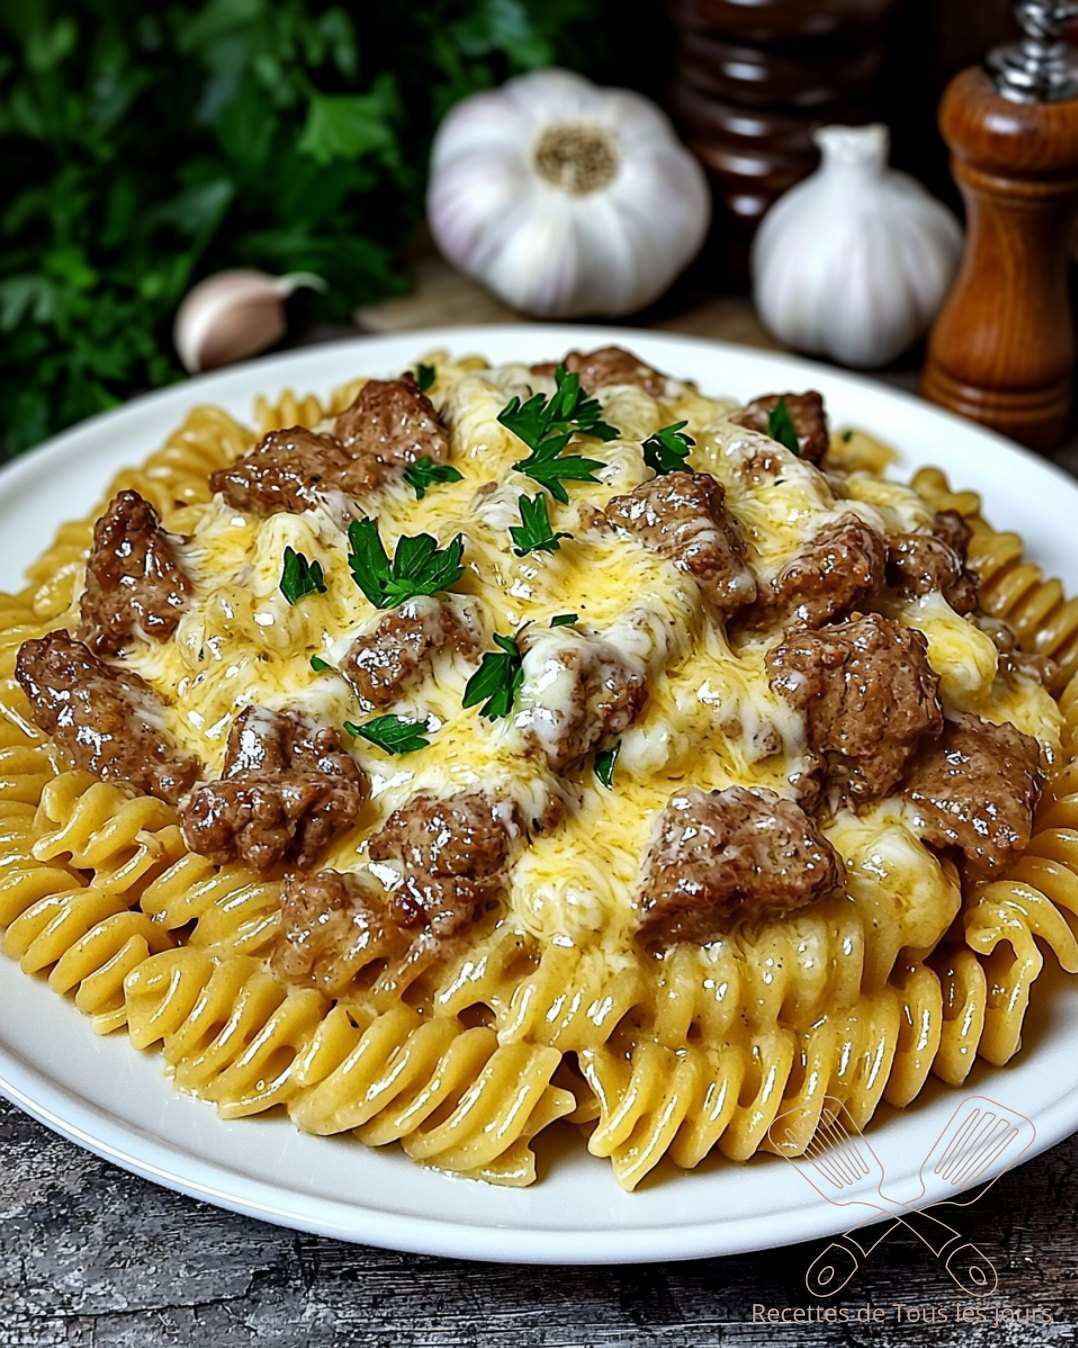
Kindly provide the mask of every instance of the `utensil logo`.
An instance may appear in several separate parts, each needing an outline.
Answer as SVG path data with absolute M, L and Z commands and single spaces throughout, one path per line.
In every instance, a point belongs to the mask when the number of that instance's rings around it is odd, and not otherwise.
M 881 1233 L 859 1237 L 856 1227 L 835 1238 L 809 1265 L 805 1278 L 806 1290 L 817 1299 L 833 1296 L 843 1289 L 872 1254 L 901 1227 L 912 1232 L 943 1265 L 957 1286 L 970 1297 L 991 1296 L 999 1279 L 990 1258 L 950 1224 L 951 1212 L 941 1215 L 941 1210 L 966 1208 L 980 1199 L 1003 1172 L 1017 1163 L 1037 1135 L 1031 1118 L 988 1096 L 968 1096 L 958 1105 L 921 1162 L 916 1189 L 899 1198 L 886 1191 L 886 1167 L 839 1099 L 825 1096 L 818 1125 L 806 1145 L 804 1112 L 795 1109 L 778 1116 L 768 1130 L 769 1142 L 819 1195 L 836 1206 L 868 1209 L 894 1219 Z M 930 1191 L 949 1195 L 918 1211 L 915 1206 Z

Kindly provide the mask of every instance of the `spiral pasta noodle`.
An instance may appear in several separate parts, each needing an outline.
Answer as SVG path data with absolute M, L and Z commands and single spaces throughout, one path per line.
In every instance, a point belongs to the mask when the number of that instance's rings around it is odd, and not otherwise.
M 21 643 L 72 621 L 98 512 L 62 527 L 18 594 L 0 596 L 0 916 L 4 953 L 74 1002 L 100 1034 L 124 1029 L 137 1049 L 158 1048 L 174 1082 L 236 1119 L 282 1106 L 297 1126 L 316 1135 L 346 1134 L 369 1146 L 398 1145 L 419 1164 L 504 1185 L 528 1185 L 537 1177 L 537 1139 L 558 1122 L 578 1129 L 628 1190 L 665 1162 L 689 1170 L 714 1153 L 739 1162 L 767 1149 L 797 1154 L 810 1144 L 827 1097 L 839 1099 L 863 1128 L 883 1101 L 900 1108 L 916 1098 L 931 1073 L 957 1087 L 980 1058 L 999 1066 L 1019 1051 L 1025 1016 L 1047 954 L 1067 973 L 1078 972 L 1078 603 L 1025 557 L 1020 539 L 987 525 L 976 493 L 953 491 L 941 471 L 926 467 L 912 479 L 924 510 L 958 510 L 972 530 L 969 553 L 986 612 L 1010 625 L 1023 651 L 1052 658 L 1050 685 L 1061 715 L 1060 754 L 1038 808 L 1030 845 L 999 878 L 971 885 L 886 818 L 865 817 L 843 840 L 849 890 L 789 916 L 750 924 L 704 948 L 680 943 L 658 957 L 619 954 L 586 940 L 552 939 L 532 910 L 490 919 L 438 961 L 409 958 L 410 939 L 388 933 L 358 956 L 350 990 L 337 997 L 278 978 L 271 960 L 283 921 L 281 876 L 213 862 L 187 849 L 173 807 L 77 769 L 35 726 L 12 670 Z M 211 497 L 208 479 L 273 428 L 317 426 L 349 405 L 366 383 L 357 378 L 324 398 L 290 392 L 256 402 L 252 432 L 219 408 L 198 407 L 144 466 L 119 473 L 109 489 L 136 489 L 172 528 L 195 526 Z M 236 689 L 222 674 L 243 658 L 294 657 L 309 684 L 322 626 L 318 610 L 284 606 L 275 578 L 246 569 L 177 630 L 183 678 L 205 687 L 204 721 L 226 722 Z M 706 632 L 690 586 L 675 576 L 663 612 L 643 606 L 602 615 L 636 643 L 643 667 L 670 675 L 654 699 L 657 715 L 676 721 L 679 670 L 704 647 L 719 671 L 731 652 Z M 491 371 L 479 356 L 455 361 L 445 395 L 458 457 L 516 453 L 497 411 L 527 383 L 524 366 Z M 623 489 L 640 467 L 640 440 L 673 414 L 642 389 L 622 389 L 607 400 L 624 438 L 611 442 L 606 490 Z M 496 490 L 477 496 L 472 550 L 477 569 L 502 567 L 505 502 Z M 698 747 L 691 734 L 630 738 L 623 743 L 625 760 L 683 769 Z M 846 470 L 882 477 L 890 451 L 856 432 L 834 445 Z M 572 570 L 554 553 L 546 571 L 524 577 L 537 604 L 557 611 Z M 590 899 L 608 921 L 623 878 L 599 850 L 591 860 Z M 881 855 L 915 856 L 914 884 L 901 899 L 873 877 Z M 604 569 L 632 569 L 589 536 L 581 522 L 586 587 L 603 590 Z M 719 404 L 688 389 L 680 405 L 704 447 Z M 398 536 L 414 499 L 410 489 L 386 491 L 386 536 Z M 428 705 L 440 715 L 460 695 L 451 670 L 432 676 Z M 629 581 L 639 595 L 660 583 L 664 564 L 642 555 Z M 457 786 L 480 780 L 490 764 L 469 761 L 466 741 L 449 774 Z M 254 553 L 279 551 L 271 520 L 244 535 Z M 325 601 L 352 613 L 353 591 L 330 582 Z M 600 829 L 607 798 L 591 786 L 584 798 Z M 735 470 L 714 447 L 709 467 L 729 484 Z M 329 858 L 347 868 L 357 840 L 349 834 Z M 717 700 L 736 706 L 742 689 L 733 677 Z M 306 520 L 312 554 L 325 522 Z M 781 1114 L 786 1130 L 778 1143 L 767 1132 Z

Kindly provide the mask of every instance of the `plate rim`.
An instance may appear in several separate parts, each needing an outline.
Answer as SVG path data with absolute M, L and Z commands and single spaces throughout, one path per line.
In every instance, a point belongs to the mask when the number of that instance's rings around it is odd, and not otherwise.
M 772 1213 L 658 1226 L 574 1228 L 559 1231 L 493 1222 L 466 1224 L 454 1218 L 422 1217 L 314 1195 L 245 1175 L 226 1162 L 204 1159 L 82 1097 L 0 1042 L 0 1093 L 56 1134 L 131 1173 L 214 1206 L 301 1231 L 402 1251 L 502 1263 L 580 1265 L 685 1260 L 776 1247 Z M 991 431 L 864 374 L 848 372 L 781 351 L 754 348 L 695 335 L 603 325 L 509 323 L 439 327 L 348 337 L 258 358 L 154 390 L 99 413 L 47 440 L 0 471 L 0 498 L 17 492 L 109 425 L 175 406 L 179 416 L 189 406 L 227 396 L 229 388 L 259 381 L 270 396 L 287 385 L 286 371 L 344 359 L 354 350 L 357 364 L 380 348 L 407 346 L 416 354 L 432 348 L 492 345 L 495 360 L 499 339 L 576 344 L 626 343 L 641 350 L 662 345 L 758 360 L 808 384 L 838 382 L 936 418 L 1050 474 L 1078 502 L 1078 484 L 1061 468 Z M 779 1246 L 825 1237 L 844 1229 L 881 1220 L 872 1210 L 856 1222 L 828 1203 L 795 1206 L 783 1215 Z M 1036 1139 L 1019 1160 L 1023 1164 L 1078 1130 L 1078 1077 L 1036 1116 Z M 978 1089 L 968 1083 L 946 1093 L 956 1103 Z M 901 1207 L 909 1211 L 936 1200 L 929 1194 Z M 692 1183 L 692 1174 L 667 1182 L 678 1187 Z M 993 1178 L 1012 1167 L 1003 1162 L 988 1172 Z M 309 379 L 313 390 L 323 392 L 327 382 Z M 172 423 L 163 420 L 156 433 L 165 434 Z M 86 1022 L 68 1001 L 69 1014 Z M 295 1198 L 295 1204 L 281 1207 L 283 1198 Z

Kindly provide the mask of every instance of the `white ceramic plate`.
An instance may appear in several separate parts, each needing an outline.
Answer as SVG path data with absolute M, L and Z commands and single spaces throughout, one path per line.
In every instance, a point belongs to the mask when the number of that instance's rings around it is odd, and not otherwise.
M 839 1208 L 818 1197 L 785 1160 L 763 1156 L 744 1167 L 713 1161 L 687 1176 L 664 1166 L 632 1196 L 619 1192 L 606 1163 L 588 1156 L 578 1141 L 540 1145 L 540 1181 L 530 1190 L 503 1190 L 422 1170 L 394 1149 L 371 1151 L 349 1140 L 304 1137 L 282 1116 L 222 1123 L 210 1105 L 177 1095 L 165 1080 L 159 1055 L 135 1052 L 123 1034 L 99 1040 L 72 1005 L 0 956 L 0 1091 L 49 1127 L 132 1172 L 214 1204 L 302 1230 L 404 1250 L 509 1262 L 589 1263 L 649 1261 L 733 1253 L 825 1236 L 880 1216 L 862 1204 Z M 1078 588 L 1074 541 L 1078 488 L 1061 473 L 999 438 L 878 384 L 786 357 L 697 340 L 634 331 L 523 325 L 430 331 L 316 347 L 251 363 L 148 396 L 69 431 L 0 474 L 0 586 L 17 586 L 22 566 L 49 541 L 58 522 L 89 510 L 115 471 L 148 455 L 195 401 L 213 401 L 246 418 L 257 392 L 326 390 L 358 373 L 395 373 L 432 347 L 485 354 L 494 361 L 539 359 L 615 341 L 629 346 L 656 366 L 696 380 L 706 392 L 746 397 L 775 389 L 817 387 L 824 393 L 833 421 L 869 428 L 901 449 L 900 473 L 926 462 L 942 465 L 955 483 L 982 491 L 990 519 L 1025 533 L 1033 557 Z M 1027 1157 L 1078 1130 L 1078 985 L 1046 973 L 1036 992 L 1023 1055 L 1003 1071 L 977 1067 L 964 1093 L 931 1086 L 911 1110 L 880 1112 L 869 1136 L 886 1169 L 889 1193 L 908 1206 L 920 1206 L 944 1195 L 933 1175 L 923 1195 L 916 1177 L 922 1158 L 964 1094 L 986 1093 L 1034 1118 L 1037 1136 Z

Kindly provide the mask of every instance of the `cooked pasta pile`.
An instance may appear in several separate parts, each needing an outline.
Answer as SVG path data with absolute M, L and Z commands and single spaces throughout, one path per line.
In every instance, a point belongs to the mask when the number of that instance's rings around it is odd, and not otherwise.
M 0 597 L 0 916 L 6 954 L 68 995 L 101 1034 L 124 1028 L 139 1049 L 159 1046 L 174 1081 L 234 1118 L 282 1106 L 300 1129 L 401 1146 L 417 1162 L 504 1185 L 536 1179 L 535 1138 L 559 1119 L 575 1127 L 632 1189 L 664 1158 L 690 1169 L 715 1150 L 740 1161 L 767 1147 L 771 1120 L 795 1110 L 789 1150 L 809 1144 L 826 1095 L 840 1098 L 861 1127 L 883 1100 L 900 1107 L 916 1098 L 930 1073 L 959 1086 L 980 1057 L 999 1065 L 1013 1057 L 1045 949 L 1069 972 L 1078 971 L 1078 604 L 1024 558 L 1019 539 L 990 529 L 972 492 L 953 492 L 940 472 L 924 468 L 909 486 L 886 480 L 887 449 L 862 432 L 833 434 L 822 466 L 746 424 L 737 406 L 674 380 L 611 383 L 593 390 L 608 437 L 578 434 L 566 450 L 600 463 L 590 476 L 565 479 L 566 501 L 518 468 L 528 453 L 504 409 L 558 393 L 562 373 L 432 353 L 423 358 L 452 469 L 425 484 L 390 476 L 359 504 L 327 489 L 310 509 L 242 510 L 209 484 L 275 429 L 325 428 L 363 392 L 360 379 L 329 395 L 258 400 L 250 428 L 215 407 L 198 407 L 143 468 L 123 471 L 89 519 L 63 526 L 19 593 Z M 299 713 L 318 726 L 371 728 L 346 668 L 353 643 L 395 608 L 376 609 L 349 561 L 349 527 L 369 514 L 388 557 L 423 532 L 445 549 L 460 535 L 463 561 L 448 598 L 459 638 L 392 702 L 392 718 L 424 741 L 402 754 L 360 734 L 340 738 L 363 776 L 362 802 L 322 848 L 317 868 L 392 885 L 369 842 L 412 802 L 482 792 L 499 803 L 512 846 L 501 889 L 428 940 L 388 924 L 350 961 L 347 980 L 290 972 L 282 953 L 282 889 L 290 858 L 263 867 L 194 848 L 187 807 L 90 772 L 60 735 L 47 735 L 14 667 L 23 643 L 78 628 L 95 522 L 120 491 L 138 492 L 175 540 L 191 589 L 166 640 L 140 630 L 105 662 L 143 679 L 163 707 L 155 728 L 221 786 L 237 710 Z M 872 601 L 895 631 L 919 631 L 944 716 L 1012 726 L 1037 745 L 1046 777 L 1029 841 L 995 870 L 979 871 L 925 837 L 898 785 L 870 799 L 830 798 L 802 716 L 774 674 L 774 648 L 793 623 L 764 608 L 754 625 L 735 565 L 727 614 L 710 608 L 699 573 L 611 525 L 618 499 L 682 466 L 718 482 L 733 524 L 732 554 L 761 594 L 823 529 L 852 520 L 879 537 L 928 533 L 939 510 L 964 518 L 983 613 L 958 611 L 938 592 Z M 843 881 L 796 905 L 748 900 L 689 939 L 683 911 L 652 940 L 641 889 L 660 816 L 679 791 L 721 797 L 740 786 L 761 799 L 801 802 Z M 572 696 L 542 684 L 598 639 L 628 662 L 642 698 L 580 754 L 558 741 Z M 468 699 L 482 655 L 505 662 L 507 712 Z M 546 547 L 520 548 L 521 497 L 544 502 Z M 298 598 L 281 571 L 288 549 L 306 566 Z M 1014 656 L 982 615 L 1006 621 L 1018 641 Z

